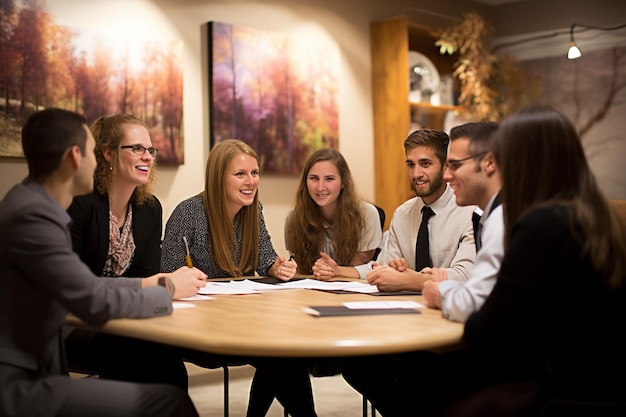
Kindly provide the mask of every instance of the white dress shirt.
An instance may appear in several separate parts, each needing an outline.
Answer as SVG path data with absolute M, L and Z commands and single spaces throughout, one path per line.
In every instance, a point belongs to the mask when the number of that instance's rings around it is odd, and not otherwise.
M 439 283 L 439 289 L 441 296 L 442 310 L 443 316 L 452 321 L 465 322 L 471 314 L 479 309 L 492 290 L 495 284 L 504 253 L 504 245 L 503 241 L 504 231 L 503 209 L 501 205 L 491 210 L 496 194 L 491 198 L 484 212 L 489 214 L 481 217 L 482 232 L 481 233 L 482 245 L 477 254 L 475 262 L 468 281 L 462 282 L 446 280 Z

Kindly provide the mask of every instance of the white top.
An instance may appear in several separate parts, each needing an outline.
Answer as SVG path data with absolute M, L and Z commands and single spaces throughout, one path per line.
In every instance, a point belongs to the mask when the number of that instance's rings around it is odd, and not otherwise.
M 490 214 L 481 217 L 482 231 L 482 245 L 477 254 L 474 266 L 467 282 L 449 281 L 443 281 L 438 285 L 441 296 L 442 310 L 443 316 L 452 321 L 465 322 L 472 313 L 480 309 L 495 284 L 504 253 L 504 245 L 503 241 L 504 233 L 503 209 L 501 204 L 491 211 L 491 207 L 497 194 L 490 199 L 484 212 Z
M 380 217 L 378 211 L 374 205 L 365 201 L 360 201 L 360 207 L 364 217 L 365 227 L 362 231 L 358 249 L 359 252 L 363 252 L 376 249 L 381 245 L 382 237 L 382 228 L 380 222 Z M 331 258 L 336 259 L 336 253 L 332 233 L 332 225 L 325 223 L 326 232 L 325 235 L 324 250 Z
M 364 219 L 365 226 L 361 234 L 358 248 L 358 252 L 363 252 L 376 249 L 381 246 L 382 236 L 382 230 L 379 213 L 376 207 L 372 204 L 365 201 L 361 201 L 360 206 Z M 323 251 L 328 254 L 331 258 L 336 259 L 336 251 L 334 245 L 332 225 L 325 223 L 324 246 Z M 288 224 L 290 218 L 293 213 L 293 209 L 290 209 L 286 217 L 285 226 Z M 285 227 L 285 245 L 288 250 L 290 247 L 287 237 L 287 227 Z

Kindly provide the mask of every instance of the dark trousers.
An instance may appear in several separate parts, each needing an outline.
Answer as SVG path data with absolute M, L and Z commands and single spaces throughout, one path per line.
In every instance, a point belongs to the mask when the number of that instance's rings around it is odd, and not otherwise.
M 180 350 L 174 347 L 142 340 L 78 329 L 74 329 L 65 339 L 65 347 L 68 369 L 75 372 L 99 374 L 100 378 L 133 382 L 158 383 L 163 383 L 175 385 L 187 392 L 188 386 L 188 376 Z
M 58 417 L 107 417 L 114 416 L 121 417 L 158 416 L 197 417 L 198 413 L 186 392 L 175 386 L 164 384 L 144 384 L 88 378 L 80 380 L 73 380 L 69 396 L 59 411 Z
M 247 417 L 262 417 L 266 415 L 275 397 L 292 417 L 316 417 L 309 373 L 304 359 L 292 358 L 252 358 L 251 363 L 256 369 L 251 386 Z
M 506 355 L 476 351 L 468 349 L 453 352 L 441 353 L 422 351 L 403 354 L 351 358 L 347 358 L 343 365 L 343 376 L 346 381 L 369 400 L 383 417 L 442 416 L 452 416 L 489 415 L 490 408 L 488 398 L 497 398 L 495 387 L 502 387 L 502 394 L 519 389 L 519 404 L 508 403 L 512 408 L 504 416 L 525 415 L 527 409 L 531 409 L 534 396 L 534 385 L 526 384 L 532 374 L 531 370 L 525 364 L 516 362 Z M 477 401 L 475 395 L 483 395 L 483 401 Z M 516 410 L 521 410 L 518 415 Z
M 237 366 L 249 364 L 256 368 L 250 390 L 246 417 L 264 417 L 267 413 L 275 398 L 292 417 L 316 417 L 310 379 L 307 367 L 307 360 L 298 358 L 266 358 L 233 356 L 213 354 L 187 349 L 182 351 L 184 359 L 199 366 L 212 369 L 227 366 Z
M 43 417 L 178 417 L 198 417 L 198 413 L 187 393 L 180 388 L 167 384 L 146 384 L 108 380 L 97 378 L 85 378 L 73 379 L 66 375 L 50 374 L 46 375 L 39 371 L 34 371 L 0 363 L 0 415 Z

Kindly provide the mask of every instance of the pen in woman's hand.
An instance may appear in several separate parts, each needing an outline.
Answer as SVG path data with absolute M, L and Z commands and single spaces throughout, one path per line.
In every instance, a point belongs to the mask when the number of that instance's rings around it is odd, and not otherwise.
M 185 262 L 186 266 L 190 268 L 194 267 L 193 266 L 192 260 L 190 254 L 189 248 L 186 236 L 183 236 L 182 238 L 184 242 L 186 251 Z

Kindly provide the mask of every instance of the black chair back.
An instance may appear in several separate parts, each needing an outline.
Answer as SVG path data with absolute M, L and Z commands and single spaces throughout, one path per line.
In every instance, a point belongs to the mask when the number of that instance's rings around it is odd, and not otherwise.
M 384 228 L 386 217 L 386 215 L 384 209 L 376 205 L 375 206 L 378 211 L 380 220 L 381 228 L 381 229 Z M 376 249 L 374 254 L 372 260 L 376 260 L 381 251 L 380 247 Z

